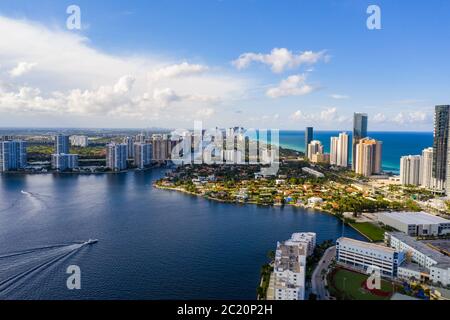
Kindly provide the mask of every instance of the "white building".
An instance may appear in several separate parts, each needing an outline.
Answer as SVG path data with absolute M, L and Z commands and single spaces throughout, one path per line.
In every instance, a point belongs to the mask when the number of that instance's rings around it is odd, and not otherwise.
M 70 169 L 74 169 L 78 167 L 78 155 L 74 154 L 53 154 L 52 157 L 52 168 L 59 171 L 64 171 Z
M 344 167 L 348 167 L 348 156 L 349 152 L 348 145 L 349 137 L 347 133 L 343 132 L 339 134 L 337 152 L 337 166 Z
M 324 152 L 323 146 L 321 142 L 317 140 L 314 140 L 310 142 L 307 147 L 308 153 L 308 159 L 311 160 L 312 160 L 312 155 L 319 154 L 323 154 Z
M 337 137 L 331 137 L 330 140 L 330 164 L 333 165 L 337 165 L 338 153 L 338 146 L 339 138 Z
M 395 249 L 404 252 L 407 260 L 410 260 L 416 263 L 421 267 L 429 270 L 429 279 L 435 283 L 440 283 L 445 286 L 450 285 L 450 257 L 432 249 L 425 244 L 401 232 L 385 232 L 385 240 L 386 244 Z M 409 269 L 409 273 L 417 277 L 417 273 L 414 275 L 414 269 L 410 269 L 406 265 L 403 269 Z M 406 274 L 406 270 L 402 270 L 402 274 Z
M 108 145 L 107 144 L 106 153 L 106 166 L 112 170 L 114 171 L 118 171 L 125 170 L 127 167 L 127 145 L 125 144 L 120 144 L 112 143 Z
M 420 171 L 421 165 L 421 155 L 409 155 L 401 157 L 400 162 L 400 181 L 402 185 L 413 185 L 417 186 L 420 185 L 421 179 Z
M 312 197 L 308 199 L 308 205 L 310 206 L 314 206 L 319 205 L 323 203 L 323 199 L 319 197 Z
M 421 187 L 422 186 L 428 189 L 432 189 L 433 187 L 433 181 L 432 177 L 433 167 L 433 148 L 432 147 L 428 148 L 427 148 L 422 151 L 422 157 L 420 173 L 421 177 L 420 179 L 421 183 Z
M 291 238 L 284 243 L 287 245 L 302 245 L 306 247 L 308 256 L 312 255 L 316 246 L 316 233 L 310 232 L 303 232 L 301 233 L 296 233 L 292 234 Z
M 19 140 L 15 140 L 11 141 L 0 141 L 0 172 L 13 171 L 24 168 L 27 164 L 27 146 L 26 142 Z
M 304 300 L 305 292 L 305 283 L 306 261 L 307 250 L 305 246 L 296 244 L 297 245 L 290 245 L 278 242 L 275 255 L 274 272 L 272 275 L 274 278 L 274 294 L 275 300 Z
M 303 172 L 313 176 L 317 178 L 322 178 L 326 176 L 322 173 L 316 170 L 312 169 L 308 167 L 303 167 L 302 170 Z
M 70 142 L 72 146 L 84 147 L 88 147 L 89 145 L 89 141 L 87 136 L 81 135 L 72 135 L 74 136 L 70 136 Z
M 340 237 L 336 243 L 336 259 L 338 263 L 363 271 L 367 271 L 368 268 L 379 268 L 381 275 L 389 277 L 396 277 L 398 268 L 404 258 L 402 253 L 392 248 L 343 237 Z
M 384 212 L 378 214 L 378 221 L 384 224 L 392 227 L 408 235 L 413 236 L 442 235 L 450 233 L 450 220 L 445 219 L 440 217 L 423 212 Z

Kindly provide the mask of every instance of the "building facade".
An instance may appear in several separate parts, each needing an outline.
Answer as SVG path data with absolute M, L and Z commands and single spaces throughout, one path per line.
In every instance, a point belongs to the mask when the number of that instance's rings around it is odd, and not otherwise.
M 419 155 L 410 155 L 401 157 L 400 162 L 400 181 L 402 185 L 413 185 L 418 186 L 421 182 L 421 171 L 420 173 L 422 157 Z
M 450 105 L 439 105 L 435 107 L 434 126 L 433 160 L 432 176 L 434 181 L 434 187 L 438 190 L 445 190 L 447 178 L 449 162 L 448 161 L 449 144 L 450 114 Z
M 411 236 L 428 236 L 432 235 L 434 236 L 450 234 L 450 220 L 445 219 L 440 217 L 423 212 L 384 212 L 378 214 L 378 221 L 404 233 Z
M 115 171 L 119 171 L 127 169 L 127 147 L 129 147 L 125 144 L 120 144 L 112 143 L 108 145 L 107 144 L 106 153 L 106 166 L 112 170 Z
M 323 146 L 321 142 L 317 140 L 313 140 L 308 144 L 307 148 L 308 152 L 308 159 L 311 160 L 312 160 L 312 156 L 316 154 L 323 154 L 324 152 Z
M 356 156 L 356 146 L 359 144 L 360 140 L 367 137 L 368 119 L 368 115 L 364 113 L 354 113 L 353 124 L 352 148 L 352 169 L 356 171 L 356 166 L 355 162 Z
M 365 272 L 370 268 L 375 268 L 379 269 L 382 276 L 393 277 L 397 277 L 399 264 L 400 265 L 404 258 L 402 253 L 392 248 L 348 238 L 342 237 L 336 241 L 336 260 L 339 264 Z
M 308 146 L 314 139 L 314 131 L 313 127 L 307 127 L 305 130 L 305 156 L 308 157 Z
M 70 146 L 70 140 L 68 135 L 64 135 L 60 134 L 55 136 L 55 154 L 69 154 Z
M 10 141 L 0 141 L 0 172 L 15 171 L 23 168 L 27 166 L 27 145 L 25 141 L 17 140 Z
M 420 174 L 420 183 L 422 187 L 424 187 L 428 189 L 432 189 L 433 187 L 433 181 L 432 177 L 433 171 L 433 148 L 432 147 L 428 148 L 427 148 L 422 151 L 421 165 Z
M 364 138 L 359 141 L 356 147 L 355 152 L 356 157 L 354 162 L 355 166 L 355 173 L 365 176 L 369 176 L 381 173 L 382 155 L 382 143 L 383 142 L 368 138 Z
M 135 157 L 135 138 L 133 137 L 125 137 L 123 140 L 123 144 L 126 144 L 127 146 L 127 158 L 130 159 L 134 159 Z M 143 141 L 141 142 L 141 141 L 137 143 L 146 143 Z
M 89 145 L 89 140 L 87 136 L 79 135 L 73 135 L 75 136 L 70 136 L 70 143 L 72 146 L 83 147 L 88 147 Z
M 152 158 L 152 145 L 148 143 L 135 143 L 134 146 L 134 162 L 135 166 L 141 169 L 142 169 L 151 164 Z
M 72 169 L 78 168 L 78 155 L 74 154 L 53 154 L 52 157 L 52 168 L 59 171 L 64 171 Z

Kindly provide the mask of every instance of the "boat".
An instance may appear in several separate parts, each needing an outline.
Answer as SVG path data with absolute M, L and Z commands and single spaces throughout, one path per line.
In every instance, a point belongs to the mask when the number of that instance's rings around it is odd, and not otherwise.
M 83 244 L 87 245 L 92 245 L 98 242 L 98 239 L 90 239 Z

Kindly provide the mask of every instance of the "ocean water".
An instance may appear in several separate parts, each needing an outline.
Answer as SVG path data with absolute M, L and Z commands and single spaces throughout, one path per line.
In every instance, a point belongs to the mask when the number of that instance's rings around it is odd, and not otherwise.
M 156 169 L 152 171 L 97 175 L 0 175 L 0 299 L 255 299 L 261 265 L 266 262 L 267 251 L 274 250 L 277 241 L 288 239 L 293 232 L 312 231 L 318 233 L 318 242 L 328 239 L 335 239 L 342 235 L 363 239 L 357 232 L 342 225 L 336 217 L 320 212 L 290 207 L 263 207 L 220 203 L 176 192 L 156 189 L 151 186 L 154 181 L 164 175 L 165 169 Z M 81 268 L 81 290 L 67 290 L 67 269 L 72 264 Z M 89 239 L 98 239 L 99 243 L 89 246 L 79 244 Z
M 383 142 L 383 147 L 382 164 L 383 170 L 398 173 L 400 168 L 400 157 L 406 155 L 414 155 L 421 154 L 422 150 L 433 145 L 433 132 L 369 132 L 368 136 Z M 280 146 L 304 152 L 305 148 L 305 138 L 304 131 L 280 131 Z M 325 152 L 329 152 L 330 148 L 330 138 L 333 136 L 338 136 L 341 131 L 316 131 L 314 134 L 314 140 L 320 140 L 324 146 Z M 349 135 L 349 147 L 351 150 L 351 142 L 352 136 L 351 132 L 347 132 Z M 352 157 L 350 149 L 350 161 Z

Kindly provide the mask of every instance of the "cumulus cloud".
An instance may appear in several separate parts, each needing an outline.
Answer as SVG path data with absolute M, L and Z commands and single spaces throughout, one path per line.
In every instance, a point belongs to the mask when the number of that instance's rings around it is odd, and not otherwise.
M 414 124 L 418 125 L 421 124 L 425 124 L 431 121 L 431 117 L 425 112 L 421 111 L 413 111 L 409 112 L 400 112 L 395 114 L 387 115 L 383 113 L 378 113 L 373 117 L 372 121 L 376 123 L 388 123 L 398 125 L 410 125 Z
M 62 116 L 75 114 L 87 116 L 93 114 L 119 117 L 129 115 L 141 119 L 146 119 L 157 115 L 164 119 L 164 112 L 170 117 L 173 111 L 163 107 L 175 105 L 180 119 L 195 112 L 207 104 L 220 102 L 240 96 L 249 87 L 249 80 L 235 75 L 218 71 L 213 74 L 208 72 L 207 66 L 184 62 L 179 64 L 149 55 L 135 55 L 119 56 L 99 51 L 91 46 L 89 40 L 77 33 L 51 28 L 25 20 L 17 20 L 0 16 L 0 30 L 4 30 L 0 39 L 0 64 L 11 71 L 5 79 L 0 78 L 0 112 L 31 113 L 51 112 Z M 39 66 L 39 72 L 29 72 L 35 66 Z M 153 70 L 157 79 L 149 77 Z M 189 75 L 189 82 L 182 78 Z M 13 82 L 9 76 L 16 77 Z
M 285 48 L 273 48 L 270 54 L 254 53 L 246 53 L 242 54 L 235 60 L 231 63 L 239 70 L 249 67 L 252 62 L 257 62 L 269 65 L 274 73 L 280 73 L 286 70 L 296 68 L 302 65 L 312 65 L 322 60 L 326 62 L 329 58 L 325 51 L 316 52 L 310 51 L 306 51 L 296 54 Z
M 205 72 L 209 70 L 209 67 L 203 65 L 197 64 L 191 64 L 184 62 L 180 64 L 175 64 L 167 66 L 160 68 L 155 71 L 151 75 L 153 79 L 158 80 L 164 78 L 174 78 L 182 76 L 187 76 L 200 74 Z
M 306 83 L 306 74 L 300 75 L 294 75 L 290 76 L 286 79 L 282 80 L 280 84 L 276 87 L 268 89 L 266 92 L 267 97 L 276 98 L 286 96 L 299 96 L 308 94 L 314 91 L 316 88 Z
M 12 77 L 19 77 L 27 73 L 33 69 L 36 65 L 36 63 L 19 62 L 16 67 L 15 67 L 9 71 L 9 73 L 11 76 Z
M 321 123 L 325 122 L 332 123 L 330 122 L 337 123 L 344 123 L 350 121 L 350 117 L 345 116 L 338 113 L 337 107 L 331 107 L 322 110 L 317 113 L 306 113 L 300 110 L 295 111 L 291 116 L 291 120 L 299 121 L 316 122 Z
M 337 94 L 333 94 L 329 96 L 332 98 L 338 100 L 342 100 L 349 99 L 349 96 L 347 95 Z

